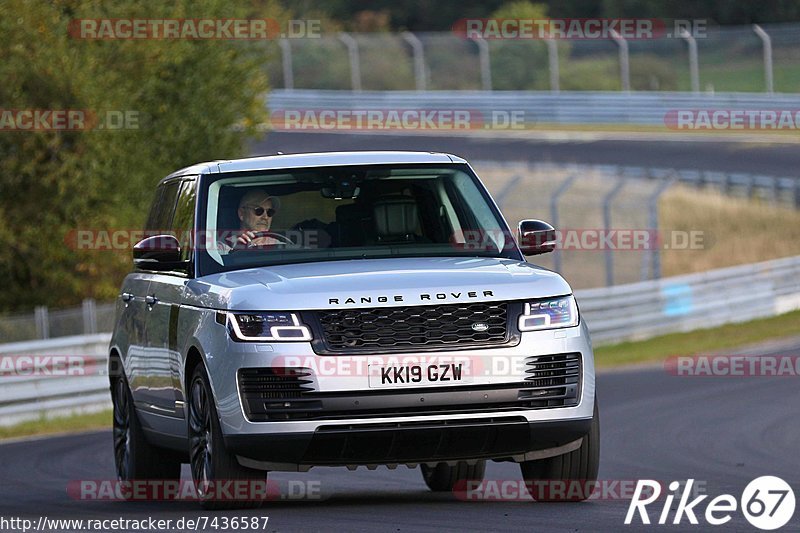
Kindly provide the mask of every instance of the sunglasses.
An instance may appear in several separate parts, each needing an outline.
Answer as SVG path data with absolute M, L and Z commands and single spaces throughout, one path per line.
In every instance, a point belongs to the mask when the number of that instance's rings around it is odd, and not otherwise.
M 266 212 L 267 216 L 272 218 L 277 211 L 273 208 L 265 209 L 260 206 L 244 206 L 252 210 L 256 216 L 262 216 Z

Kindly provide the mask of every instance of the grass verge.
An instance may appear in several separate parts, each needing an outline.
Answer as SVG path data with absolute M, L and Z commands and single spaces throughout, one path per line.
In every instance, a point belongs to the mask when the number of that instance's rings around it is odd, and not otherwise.
M 64 417 L 44 418 L 24 422 L 6 427 L 0 427 L 0 439 L 5 439 L 28 436 L 44 435 L 87 430 L 111 428 L 112 413 L 110 409 L 95 413 L 87 414 L 78 414 Z
M 628 342 L 598 347 L 594 350 L 597 367 L 606 368 L 631 364 L 662 361 L 671 356 L 694 355 L 732 349 L 751 344 L 800 335 L 800 311 L 794 311 L 782 315 L 735 324 L 729 324 L 713 328 L 697 330 L 691 332 L 669 334 L 642 341 Z
M 776 205 L 764 200 L 751 200 L 723 195 L 713 190 L 700 190 L 676 185 L 660 199 L 660 214 L 659 227 L 668 243 L 671 232 L 691 232 L 697 230 L 702 232 L 702 245 L 697 249 L 669 249 L 662 252 L 663 272 L 665 277 L 706 271 L 719 268 L 759 262 L 784 257 L 800 255 L 800 210 L 782 205 Z

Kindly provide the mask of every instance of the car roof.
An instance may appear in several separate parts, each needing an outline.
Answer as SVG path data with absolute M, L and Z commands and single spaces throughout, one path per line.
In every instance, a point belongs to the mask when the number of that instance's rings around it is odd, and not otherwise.
M 260 156 L 231 160 L 220 160 L 196 164 L 177 171 L 169 175 L 166 179 L 180 176 L 204 174 L 313 167 L 382 164 L 404 164 L 467 163 L 464 159 L 450 154 L 433 152 L 401 151 L 348 151 L 344 152 L 324 152 L 293 154 L 281 154 L 266 156 Z

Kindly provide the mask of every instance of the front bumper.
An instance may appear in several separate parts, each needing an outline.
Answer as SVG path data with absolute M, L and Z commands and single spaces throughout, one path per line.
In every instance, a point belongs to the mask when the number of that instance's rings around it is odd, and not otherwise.
M 307 343 L 238 343 L 220 335 L 212 335 L 213 343 L 203 348 L 226 444 L 238 455 L 255 460 L 294 464 L 380 464 L 422 462 L 440 458 L 504 458 L 535 450 L 564 445 L 586 434 L 593 414 L 595 391 L 595 368 L 588 331 L 583 321 L 578 327 L 522 333 L 518 346 L 425 354 L 445 358 L 471 358 L 487 369 L 465 386 L 376 389 L 369 386 L 368 376 L 361 372 L 343 375 L 318 372 L 309 377 L 311 388 L 337 401 L 328 401 L 324 410 L 312 419 L 253 422 L 245 414 L 237 379 L 239 370 L 249 368 L 287 366 L 286 361 L 335 361 L 344 356 L 316 356 Z M 497 408 L 502 399 L 517 392 L 512 386 L 525 378 L 525 364 L 518 364 L 530 356 L 580 353 L 582 364 L 577 405 L 565 407 Z M 384 411 L 343 413 L 346 402 L 350 409 L 360 402 L 362 406 L 381 405 L 393 408 Z M 368 356 L 351 356 L 355 361 Z M 325 416 L 330 405 L 331 416 Z

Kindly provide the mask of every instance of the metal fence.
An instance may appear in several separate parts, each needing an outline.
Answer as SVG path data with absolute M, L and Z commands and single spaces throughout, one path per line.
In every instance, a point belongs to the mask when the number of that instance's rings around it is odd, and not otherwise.
M 732 254 L 744 263 L 766 258 L 754 247 L 749 245 L 747 250 L 733 250 L 737 243 L 741 246 L 751 238 L 766 240 L 754 230 L 747 234 L 725 229 L 731 224 L 727 216 L 763 217 L 767 224 L 792 224 L 785 217 L 796 216 L 800 203 L 800 180 L 794 178 L 660 168 L 590 165 L 565 165 L 541 163 L 477 161 L 472 164 L 493 195 L 510 225 L 527 218 L 537 218 L 549 221 L 559 232 L 558 246 L 553 253 L 531 258 L 533 262 L 561 273 L 574 287 L 580 289 L 623 284 L 660 278 L 665 275 L 709 269 L 730 263 Z M 760 249 L 771 258 L 799 252 L 800 248 L 776 253 L 766 247 Z M 787 235 L 780 238 L 782 243 L 793 237 Z M 771 238 L 777 233 L 768 228 Z
M 709 28 L 693 37 L 685 33 L 667 34 L 660 38 L 629 40 L 608 38 L 600 40 L 499 40 L 467 39 L 454 32 L 430 33 L 346 33 L 309 38 L 279 40 L 267 68 L 275 86 L 286 89 L 375 90 L 548 90 L 556 92 L 574 90 L 606 91 L 765 92 L 800 92 L 800 25 L 783 24 Z
M 108 332 L 112 330 L 116 304 L 114 302 L 97 304 L 93 299 L 85 299 L 80 306 L 52 310 L 45 306 L 37 306 L 33 313 L 4 316 L 0 317 L 0 344 L 36 339 L 44 339 L 102 332 Z
M 772 316 L 800 308 L 800 256 L 778 260 L 619 286 L 576 291 L 582 318 L 587 324 L 596 345 L 647 338 L 660 334 L 685 331 Z M 24 420 L 79 411 L 94 411 L 111 407 L 107 377 L 104 373 L 110 335 L 103 334 L 0 345 L 0 359 L 28 354 L 62 354 L 83 356 L 97 370 L 84 375 L 62 376 L 34 376 L 0 375 L 0 427 Z
M 475 168 L 485 171 L 480 173 L 482 178 L 485 172 L 492 172 L 498 169 L 513 173 L 518 178 L 504 185 L 501 190 L 492 191 L 499 205 L 503 205 L 514 189 L 510 185 L 517 186 L 525 176 L 567 176 L 571 181 L 558 184 L 558 188 L 565 187 L 562 194 L 580 177 L 599 175 L 609 179 L 624 180 L 630 186 L 645 184 L 657 184 L 658 189 L 664 184 L 671 186 L 679 184 L 699 189 L 711 190 L 730 197 L 747 199 L 800 210 L 800 176 L 775 176 L 760 174 L 722 172 L 718 171 L 656 167 L 646 167 L 615 165 L 558 164 L 544 162 L 473 160 L 472 164 Z M 664 193 L 666 188 L 659 192 Z

